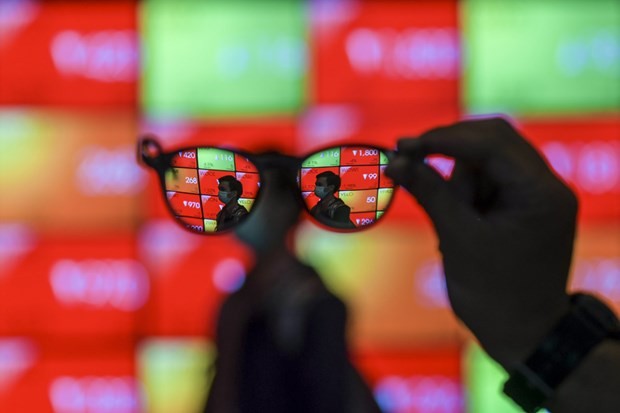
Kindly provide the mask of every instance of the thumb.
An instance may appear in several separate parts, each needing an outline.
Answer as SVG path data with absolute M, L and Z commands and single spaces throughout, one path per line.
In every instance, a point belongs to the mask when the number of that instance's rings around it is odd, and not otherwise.
M 387 175 L 413 195 L 432 220 L 440 238 L 449 237 L 454 233 L 459 233 L 464 230 L 463 226 L 468 226 L 478 218 L 475 211 L 456 194 L 454 188 L 429 166 L 420 161 L 403 156 L 397 156 L 389 165 L 386 171 Z

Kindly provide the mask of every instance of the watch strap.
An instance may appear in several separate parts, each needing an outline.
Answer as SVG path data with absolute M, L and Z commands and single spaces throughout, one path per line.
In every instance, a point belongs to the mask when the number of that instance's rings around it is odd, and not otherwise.
M 571 306 L 569 312 L 559 321 L 551 332 L 545 337 L 540 345 L 525 361 L 514 368 L 504 386 L 504 393 L 510 397 L 527 412 L 537 412 L 546 401 L 550 399 L 563 380 L 570 375 L 591 350 L 608 337 L 616 337 L 620 335 L 620 323 L 614 313 L 603 303 L 591 295 L 583 294 L 573 294 L 571 298 Z

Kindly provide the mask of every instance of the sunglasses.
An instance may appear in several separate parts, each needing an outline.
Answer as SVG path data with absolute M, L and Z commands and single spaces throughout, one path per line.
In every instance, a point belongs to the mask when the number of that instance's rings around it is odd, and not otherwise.
M 192 232 L 203 234 L 213 234 L 225 232 L 234 228 L 250 216 L 256 203 L 260 202 L 261 186 L 265 169 L 274 166 L 284 168 L 295 173 L 299 197 L 308 213 L 324 227 L 343 232 L 354 232 L 371 226 L 383 217 L 393 198 L 395 185 L 384 173 L 391 151 L 368 145 L 343 145 L 326 148 L 303 157 L 294 157 L 278 154 L 253 154 L 233 149 L 210 146 L 198 146 L 182 148 L 168 152 L 163 152 L 161 145 L 152 137 L 142 137 L 138 143 L 138 159 L 145 165 L 152 168 L 157 172 L 166 205 L 177 222 Z

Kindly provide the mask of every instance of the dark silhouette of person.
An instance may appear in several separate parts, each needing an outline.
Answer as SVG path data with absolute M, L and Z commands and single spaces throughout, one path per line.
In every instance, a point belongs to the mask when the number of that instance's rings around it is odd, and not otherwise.
M 235 229 L 235 235 L 254 252 L 255 264 L 247 275 L 245 284 L 236 292 L 227 297 L 219 312 L 216 335 L 217 356 L 214 376 L 204 413 L 381 413 L 371 392 L 349 360 L 346 339 L 346 305 L 329 291 L 313 268 L 300 262 L 292 252 L 292 238 L 287 235 L 297 222 L 302 206 L 297 195 L 296 168 L 281 167 L 266 168 L 263 175 L 261 200 L 247 219 Z
M 218 199 L 225 205 L 216 216 L 216 231 L 222 231 L 233 227 L 244 219 L 248 213 L 247 209 L 238 203 L 239 199 L 243 192 L 243 184 L 231 175 L 222 176 L 218 181 Z
M 320 200 L 310 211 L 313 216 L 327 225 L 342 228 L 356 228 L 350 219 L 350 214 L 351 208 L 344 203 L 341 199 L 336 197 L 335 193 L 339 191 L 341 182 L 341 178 L 330 170 L 317 174 L 316 179 L 314 193 Z

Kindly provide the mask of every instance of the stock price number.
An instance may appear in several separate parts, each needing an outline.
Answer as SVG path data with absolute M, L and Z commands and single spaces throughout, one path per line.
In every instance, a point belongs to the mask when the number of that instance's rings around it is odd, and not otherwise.
M 177 153 L 180 158 L 191 159 L 196 159 L 196 153 L 192 151 L 181 151 Z

